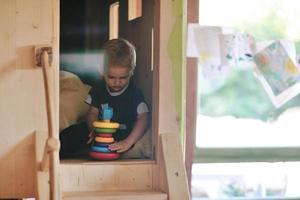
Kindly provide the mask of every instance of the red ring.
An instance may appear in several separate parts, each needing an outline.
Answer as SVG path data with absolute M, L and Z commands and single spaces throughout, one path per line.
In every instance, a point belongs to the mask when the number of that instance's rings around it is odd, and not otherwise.
M 120 154 L 118 153 L 105 153 L 90 151 L 89 156 L 90 154 L 90 157 L 96 160 L 114 160 L 119 158 L 120 156 Z
M 109 138 L 112 137 L 112 134 L 108 133 L 96 133 L 96 136 L 99 137 Z

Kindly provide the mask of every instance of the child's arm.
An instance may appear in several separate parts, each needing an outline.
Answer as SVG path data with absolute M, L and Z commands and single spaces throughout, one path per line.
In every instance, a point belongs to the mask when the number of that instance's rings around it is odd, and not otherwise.
M 86 116 L 86 122 L 90 133 L 89 136 L 89 140 L 87 142 L 88 145 L 93 139 L 93 125 L 92 125 L 94 121 L 96 121 L 98 118 L 99 111 L 96 107 L 92 106 L 90 106 Z
M 132 131 L 127 138 L 121 141 L 109 145 L 109 149 L 113 151 L 116 151 L 120 153 L 129 150 L 131 146 L 135 144 L 143 135 L 148 127 L 149 113 L 147 112 L 143 113 L 142 113 L 137 116 L 137 119 L 133 128 Z

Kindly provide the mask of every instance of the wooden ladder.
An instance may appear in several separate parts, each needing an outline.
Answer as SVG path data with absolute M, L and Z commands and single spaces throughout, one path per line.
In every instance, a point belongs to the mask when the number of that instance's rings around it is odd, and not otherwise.
M 162 151 L 157 160 L 134 160 L 104 161 L 72 160 L 67 160 L 61 161 L 60 167 L 61 177 L 61 182 L 62 199 L 69 200 L 85 199 L 90 200 L 137 200 L 189 200 L 190 197 L 185 169 L 179 139 L 175 134 L 161 134 L 161 138 Z M 166 187 L 161 183 L 166 182 Z M 165 159 L 161 160 L 162 156 Z
M 126 199 L 137 200 L 167 200 L 167 194 L 155 188 L 153 181 L 155 161 L 147 160 L 127 160 L 103 162 L 99 161 L 75 160 L 65 160 L 60 163 L 61 181 L 62 199 L 67 200 L 87 199 L 90 200 L 118 200 Z

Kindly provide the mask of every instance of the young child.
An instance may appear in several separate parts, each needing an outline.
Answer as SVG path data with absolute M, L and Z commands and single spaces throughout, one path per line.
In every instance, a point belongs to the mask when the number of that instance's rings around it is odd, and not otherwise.
M 89 147 L 94 137 L 94 135 L 92 123 L 97 120 L 100 120 L 102 107 L 106 105 L 113 108 L 113 117 L 111 121 L 120 123 L 120 128 L 113 135 L 115 142 L 109 146 L 109 149 L 124 154 L 124 157 L 145 157 L 152 156 L 147 153 L 142 153 L 132 152 L 134 148 L 132 148 L 144 135 L 148 127 L 149 115 L 149 110 L 142 93 L 134 84 L 131 80 L 136 64 L 136 55 L 134 46 L 125 39 L 112 39 L 105 43 L 103 47 L 107 61 L 104 70 L 104 80 L 91 89 L 85 103 L 90 105 L 86 118 L 86 122 L 74 125 L 64 130 L 60 134 L 60 140 L 61 144 L 60 155 L 61 158 L 68 157 L 82 149 Z M 149 152 L 149 144 L 147 145 L 148 150 L 144 150 Z M 125 155 L 127 151 L 128 156 Z

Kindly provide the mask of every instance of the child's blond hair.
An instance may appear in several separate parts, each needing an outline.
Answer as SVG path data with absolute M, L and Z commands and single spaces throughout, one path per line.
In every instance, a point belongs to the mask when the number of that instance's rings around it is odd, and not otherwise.
M 136 56 L 135 47 L 128 41 L 124 39 L 120 38 L 116 39 L 113 39 L 108 41 L 103 45 L 103 49 L 107 57 L 107 61 L 104 68 L 104 75 L 107 75 L 108 70 L 108 66 L 109 67 L 113 66 L 126 67 L 130 69 L 130 75 L 132 75 L 134 71 L 136 64 Z

